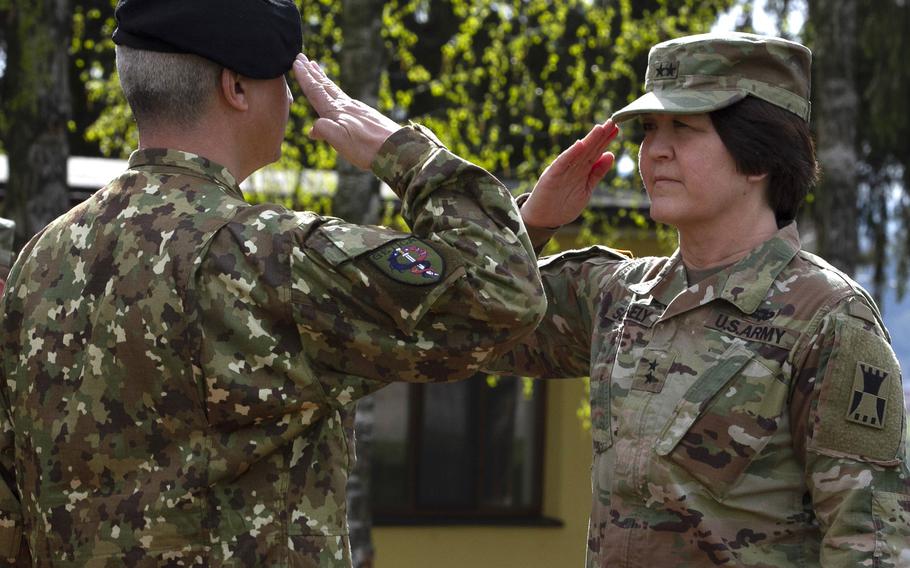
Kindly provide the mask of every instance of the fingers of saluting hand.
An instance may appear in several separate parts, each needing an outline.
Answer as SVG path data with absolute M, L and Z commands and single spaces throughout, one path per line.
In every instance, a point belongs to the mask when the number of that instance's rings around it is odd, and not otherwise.
M 322 116 L 328 113 L 332 107 L 332 98 L 325 89 L 323 85 L 313 76 L 313 72 L 309 65 L 309 61 L 301 54 L 299 54 L 293 65 L 293 69 L 294 75 L 304 94 L 317 113 Z
M 555 159 L 550 168 L 554 174 L 561 174 L 577 168 L 588 169 L 603 156 L 606 148 L 618 134 L 619 129 L 609 120 L 603 124 L 598 124 L 582 139 L 577 141 Z
M 349 98 L 332 80 L 327 77 L 322 69 L 316 61 L 309 61 L 308 63 L 313 75 L 316 79 L 330 96 L 336 99 L 341 98 Z
M 309 60 L 301 53 L 296 58 L 293 67 L 294 74 L 305 95 L 319 116 L 324 117 L 331 114 L 338 109 L 337 101 L 342 98 L 348 99 L 341 89 L 327 77 L 317 63 Z
M 580 142 L 584 148 L 578 157 L 579 165 L 587 167 L 599 160 L 607 147 L 617 135 L 619 131 L 617 126 L 612 121 L 608 120 L 603 124 L 596 125 Z

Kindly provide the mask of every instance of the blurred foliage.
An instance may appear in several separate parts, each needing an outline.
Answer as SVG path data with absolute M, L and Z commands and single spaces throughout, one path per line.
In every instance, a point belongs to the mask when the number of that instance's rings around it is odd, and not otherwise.
M 672 37 L 708 31 L 719 13 L 735 0 L 560 0 L 388 0 L 383 13 L 383 36 L 390 61 L 382 77 L 379 108 L 401 123 L 411 119 L 430 127 L 453 152 L 482 166 L 501 177 L 519 182 L 519 190 L 528 190 L 544 167 L 564 148 L 640 93 L 650 45 Z M 74 134 L 85 131 L 85 140 L 103 155 L 125 157 L 137 144 L 136 130 L 118 84 L 110 36 L 115 26 L 112 13 L 116 0 L 76 1 L 72 54 L 74 79 L 84 90 L 73 125 Z M 339 76 L 337 57 L 343 42 L 338 24 L 341 3 L 330 0 L 298 0 L 302 15 L 305 52 L 335 78 Z M 272 167 L 299 174 L 305 169 L 332 169 L 336 163 L 333 150 L 306 137 L 315 116 L 292 80 L 294 96 L 282 160 Z M 616 227 L 626 225 L 655 230 L 639 209 L 622 209 L 609 212 L 591 210 L 583 215 L 573 247 L 608 242 Z M 314 195 L 299 183 L 294 187 L 264 187 L 247 196 L 251 202 L 265 201 L 331 214 L 331 195 Z M 638 127 L 631 125 L 614 153 L 637 161 Z M 602 189 L 641 189 L 637 176 L 620 177 L 611 171 Z M 396 203 L 386 203 L 382 224 L 405 229 Z M 669 253 L 676 245 L 675 231 L 659 226 L 655 229 L 663 249 Z M 555 239 L 544 252 L 558 252 Z M 582 406 L 580 416 L 589 415 L 589 408 Z
M 733 0 L 622 0 L 593 3 L 588 0 L 566 0 L 556 3 L 540 0 L 389 0 L 384 9 L 383 34 L 390 59 L 383 77 L 380 108 L 399 121 L 416 120 L 432 128 L 453 151 L 506 178 L 531 182 L 556 154 L 610 113 L 639 94 L 649 46 L 673 36 L 706 31 L 717 16 Z M 105 155 L 126 156 L 136 142 L 135 129 L 117 83 L 112 42 L 114 0 L 89 0 L 76 3 L 71 51 L 75 78 L 84 86 L 84 99 L 72 129 L 80 131 Z M 339 76 L 336 58 L 343 41 L 337 23 L 341 3 L 330 0 L 298 0 L 303 20 L 305 51 L 333 77 Z M 292 109 L 282 166 L 332 169 L 335 157 L 325 144 L 311 142 L 305 135 L 314 117 L 295 84 L 291 86 L 298 98 Z M 634 157 L 634 143 L 628 140 L 620 152 Z
M 639 94 L 649 46 L 666 38 L 708 30 L 719 12 L 737 4 L 743 9 L 738 28 L 751 30 L 755 0 L 560 0 L 388 0 L 383 14 L 383 36 L 390 58 L 383 75 L 380 108 L 399 121 L 414 120 L 430 126 L 453 151 L 528 189 L 548 161 L 596 122 Z M 858 210 L 869 241 L 878 286 L 883 285 L 889 258 L 897 262 L 899 292 L 904 293 L 910 271 L 910 116 L 904 109 L 910 74 L 902 71 L 910 57 L 910 4 L 902 0 L 874 0 L 868 9 L 860 10 L 857 77 L 862 103 L 858 145 L 863 161 L 860 167 L 864 191 Z M 114 0 L 73 0 L 73 40 L 69 47 L 74 116 L 69 124 L 71 153 L 125 157 L 136 144 L 136 131 L 118 85 L 111 40 Z M 335 77 L 339 76 L 336 58 L 344 41 L 338 23 L 342 3 L 331 0 L 297 0 L 303 18 L 305 51 Z M 292 108 L 282 161 L 276 167 L 291 170 L 334 168 L 335 154 L 324 144 L 311 141 L 305 135 L 314 120 L 310 109 L 292 84 L 297 100 Z M 786 14 L 807 4 L 796 0 L 767 0 L 765 10 L 778 17 L 780 33 L 813 45 L 811 25 L 798 38 L 787 26 Z M 609 240 L 610 227 L 618 223 L 644 221 L 633 211 L 621 211 L 606 224 L 585 218 L 592 240 Z M 630 127 L 616 155 L 636 159 L 636 126 Z M 620 178 L 611 172 L 605 186 L 641 189 L 637 177 Z M 673 232 L 659 227 L 659 238 L 670 248 L 674 242 Z M 8 8 L 9 0 L 0 0 L 0 12 Z

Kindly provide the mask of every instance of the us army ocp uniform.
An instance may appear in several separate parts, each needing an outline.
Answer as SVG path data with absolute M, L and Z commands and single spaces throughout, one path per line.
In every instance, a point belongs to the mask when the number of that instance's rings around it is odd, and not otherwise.
M 904 456 L 906 423 L 899 368 L 875 305 L 857 284 L 816 256 L 800 250 L 797 228 L 792 223 L 736 264 L 690 287 L 680 256 L 629 260 L 601 246 L 542 259 L 541 268 L 550 310 L 535 334 L 498 360 L 493 369 L 539 377 L 590 376 L 593 440 L 593 501 L 589 527 L 587 565 L 591 567 L 796 566 L 907 566 L 910 534 L 910 476 Z
M 248 206 L 229 171 L 205 159 L 173 150 L 142 150 L 132 154 L 127 172 L 33 238 L 14 267 L 2 305 L 3 323 L 0 345 L 3 438 L 0 442 L 0 543 L 4 556 L 14 556 L 22 533 L 40 565 L 229 566 L 350 566 L 345 510 L 345 484 L 351 460 L 341 421 L 344 408 L 390 381 L 454 380 L 474 374 L 498 343 L 509 344 L 534 328 L 546 307 L 533 252 L 508 190 L 485 171 L 452 155 L 418 128 L 407 127 L 392 135 L 374 161 L 374 171 L 400 194 L 413 234 L 354 224 L 270 205 Z

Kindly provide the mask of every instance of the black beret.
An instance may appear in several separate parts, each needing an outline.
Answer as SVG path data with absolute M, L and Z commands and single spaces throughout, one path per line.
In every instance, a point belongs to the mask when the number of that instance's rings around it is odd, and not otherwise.
M 151 51 L 195 54 L 215 62 L 242 75 L 255 79 L 269 79 L 277 77 L 289 71 L 297 54 L 302 48 L 301 17 L 293 0 L 120 0 L 115 10 L 117 26 L 112 36 L 115 44 Z

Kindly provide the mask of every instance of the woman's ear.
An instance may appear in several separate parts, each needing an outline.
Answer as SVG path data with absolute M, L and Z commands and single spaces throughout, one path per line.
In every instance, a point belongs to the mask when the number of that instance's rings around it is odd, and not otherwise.
M 227 104 L 234 109 L 241 111 L 246 111 L 249 107 L 249 103 L 245 89 L 245 78 L 239 74 L 226 68 L 221 71 L 221 93 Z
M 747 180 L 751 183 L 759 183 L 765 181 L 768 177 L 768 173 L 762 173 L 760 174 L 751 174 L 747 175 Z

